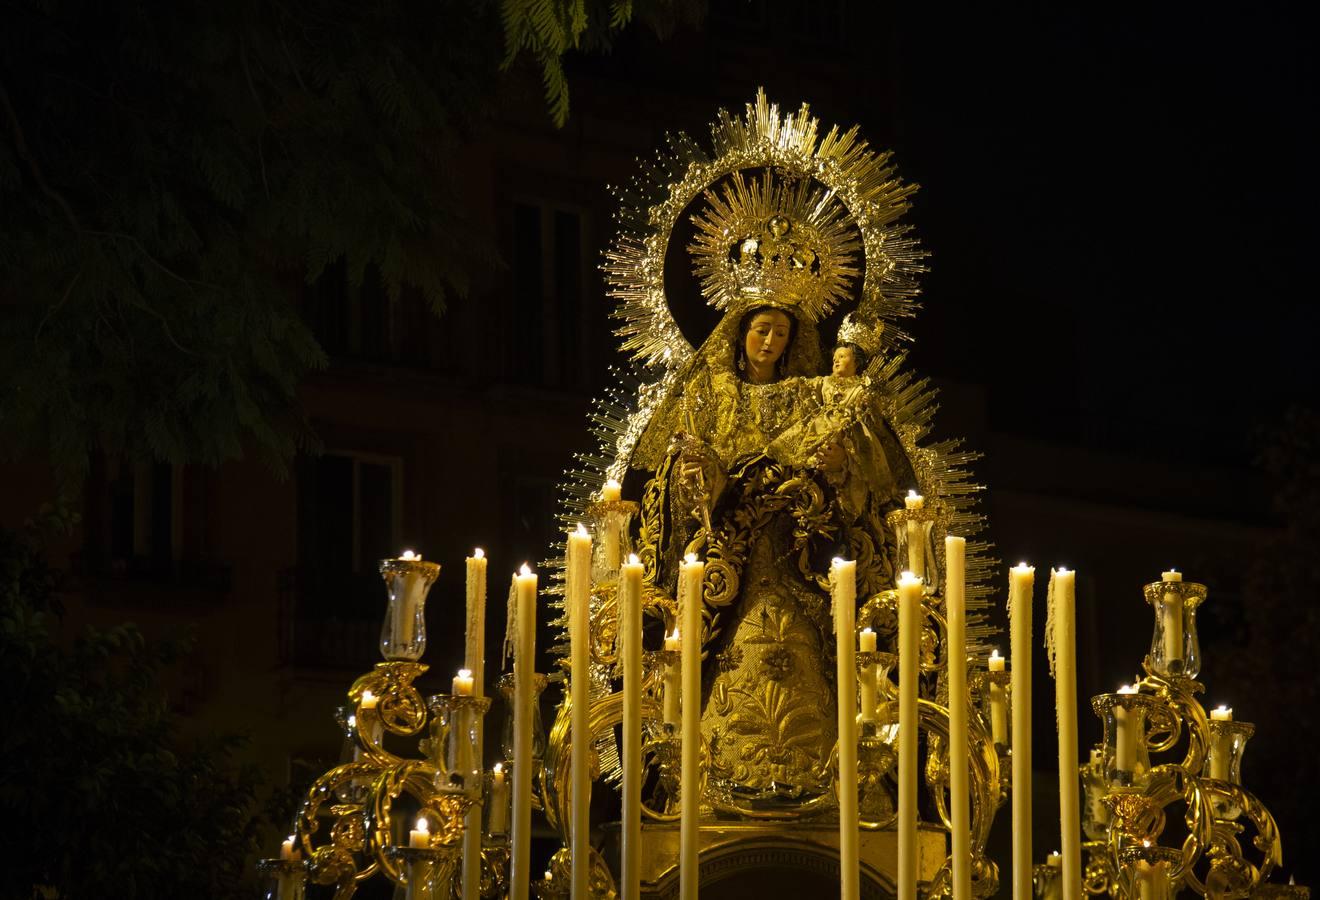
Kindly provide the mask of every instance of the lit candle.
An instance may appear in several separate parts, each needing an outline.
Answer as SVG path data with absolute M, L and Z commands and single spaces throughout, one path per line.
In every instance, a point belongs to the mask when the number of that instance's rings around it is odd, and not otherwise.
M 990 720 L 992 739 L 996 745 L 1008 747 L 1007 704 L 1007 698 L 1004 686 L 991 681 L 989 688 Z M 1001 673 L 1005 671 L 1005 660 L 995 647 L 988 659 L 988 671 L 992 673 Z
M 953 865 L 952 900 L 971 900 L 971 858 L 969 760 L 969 717 L 967 700 L 965 582 L 965 538 L 949 535 L 945 538 L 946 560 L 945 597 L 947 618 L 949 714 L 949 745 L 951 854 Z
M 1023 563 L 1010 570 L 1010 619 L 1012 714 L 1012 762 L 1013 900 L 1032 900 L 1031 800 L 1032 796 L 1031 679 L 1032 596 L 1034 584 L 1034 568 Z
M 1171 890 L 1169 874 L 1166 861 L 1158 860 L 1153 863 L 1137 858 L 1134 865 L 1137 893 L 1140 900 L 1168 900 Z M 1143 841 L 1143 847 L 1148 848 L 1152 845 L 1150 841 Z
M 507 777 L 502 764 L 498 762 L 493 765 L 489 805 L 488 830 L 492 835 L 507 835 L 508 829 L 509 799 Z
M 590 688 L 590 602 L 591 580 L 591 537 L 580 523 L 576 529 L 568 534 L 566 580 L 565 586 L 569 617 L 571 672 L 570 692 L 571 740 L 570 774 L 572 819 L 570 833 L 571 871 L 571 897 L 575 900 L 588 900 L 591 853 L 589 835 L 591 738 L 589 724 Z
M 514 693 L 513 740 L 514 745 L 513 772 L 513 813 L 510 868 L 510 900 L 528 900 L 530 887 L 531 789 L 533 765 L 532 728 L 533 681 L 535 673 L 535 645 L 537 576 L 524 564 L 519 574 L 514 576 L 515 603 L 514 614 Z
M 623 677 L 622 766 L 623 770 L 622 811 L 621 900 L 637 900 L 640 896 L 641 794 L 642 765 L 641 738 L 642 628 L 641 602 L 643 567 L 636 555 L 630 555 L 628 562 L 621 567 L 619 580 L 618 629 Z
M 465 667 L 473 675 L 472 694 L 484 697 L 485 639 L 485 611 L 487 595 L 487 572 L 488 562 L 482 549 L 478 547 L 466 561 L 466 600 Z M 482 807 L 474 803 L 466 815 L 462 855 L 462 900 L 480 900 Z M 474 722 L 475 732 L 474 752 L 478 761 L 484 758 L 484 721 L 478 714 Z
M 1075 572 L 1061 567 L 1051 573 L 1050 590 L 1054 624 L 1052 639 L 1054 651 L 1059 772 L 1062 875 L 1062 895 L 1065 900 L 1080 900 L 1082 887 L 1079 797 L 1076 690 Z
M 897 827 L 898 835 L 897 900 L 915 900 L 917 893 L 917 809 L 918 690 L 922 597 L 922 580 L 911 572 L 903 572 L 898 581 L 899 623 L 899 685 L 898 810 Z
M 680 784 L 680 900 L 696 900 L 698 893 L 699 871 L 698 867 L 700 790 L 701 777 L 700 760 L 702 592 L 705 565 L 696 559 L 695 554 L 688 554 L 680 568 L 679 583 L 680 625 L 682 632 L 681 668 L 682 674 L 681 707 L 682 728 Z
M 1161 608 L 1161 616 L 1164 654 L 1166 666 L 1176 661 L 1180 664 L 1177 669 L 1180 673 L 1183 656 L 1184 635 L 1183 622 L 1183 601 L 1180 594 L 1173 592 L 1165 592 Z M 1162 573 L 1162 581 L 1166 583 L 1180 583 L 1183 575 L 1174 569 Z
M 1209 761 L 1210 777 L 1218 780 L 1227 781 L 1230 777 L 1231 745 L 1229 736 L 1225 734 L 1216 734 L 1212 732 L 1211 744 L 1209 750 Z M 1210 712 L 1211 721 L 1230 722 L 1234 719 L 1232 709 L 1223 704 Z
M 923 523 L 914 517 L 909 517 L 906 526 L 908 558 L 908 570 L 919 578 L 923 578 L 925 574 L 924 543 L 924 534 Z M 906 510 L 913 511 L 924 509 L 924 498 L 914 490 L 910 490 L 905 500 Z
M 426 849 L 430 847 L 430 840 L 429 823 L 425 817 L 420 817 L 416 820 L 414 829 L 410 831 L 409 847 L 417 849 Z
M 1063 895 L 1063 880 L 1062 876 L 1063 858 L 1059 852 L 1051 852 L 1047 858 L 1046 862 L 1051 874 L 1046 880 L 1042 900 L 1059 900 Z
M 603 549 L 605 567 L 611 572 L 615 571 L 620 565 L 622 548 L 621 535 L 621 518 L 614 513 L 606 512 L 604 518 L 605 531 Z M 601 499 L 606 503 L 617 502 L 621 499 L 621 485 L 616 479 L 609 479 L 605 484 L 602 490 Z
M 856 561 L 835 558 L 832 563 L 830 580 L 836 639 L 838 750 L 838 805 L 841 879 L 840 900 L 858 900 L 860 889 L 856 710 L 857 698 L 855 645 Z
M 1134 772 L 1135 762 L 1135 742 L 1136 736 L 1128 726 L 1127 710 L 1122 705 L 1114 705 L 1115 727 L 1115 766 L 1118 771 L 1130 774 Z M 1125 685 L 1118 689 L 1118 693 L 1124 695 L 1132 695 L 1140 692 L 1137 687 Z
M 296 871 L 280 870 L 277 876 L 277 900 L 293 900 L 300 896 L 299 891 L 303 878 L 302 874 Z M 299 860 L 301 855 L 296 846 L 296 839 L 294 835 L 290 835 L 282 844 L 280 857 L 283 862 L 295 862 Z
M 472 720 L 475 713 L 470 709 L 455 709 L 453 719 L 453 724 L 449 732 L 448 765 L 451 771 L 460 774 L 466 784 L 472 772 L 478 767 L 473 758 Z M 452 696 L 457 697 L 472 697 L 473 681 L 472 672 L 466 669 L 460 669 L 452 680 Z
M 681 664 L 677 661 L 667 663 L 664 675 L 663 694 L 663 721 L 677 729 L 681 726 L 680 707 Z M 681 653 L 681 644 L 680 629 L 676 626 L 671 634 L 666 636 L 664 650 L 675 653 Z
M 859 687 L 861 720 L 865 723 L 874 723 L 877 718 L 876 708 L 878 684 L 878 666 L 873 663 L 864 667 L 861 673 Z M 877 636 L 870 627 L 863 629 L 859 635 L 860 650 L 865 653 L 875 653 L 877 646 Z
M 434 575 L 429 576 L 418 567 L 411 567 L 392 577 L 389 582 L 391 598 L 390 607 L 392 637 L 391 658 L 418 658 L 422 652 L 417 646 L 421 602 Z M 423 562 L 422 556 L 409 549 L 403 551 L 397 559 L 402 562 Z
M 379 748 L 383 739 L 384 724 L 380 716 L 375 713 L 380 699 L 369 689 L 363 691 L 359 703 L 361 716 L 354 716 L 354 725 L 360 735 L 366 743 Z

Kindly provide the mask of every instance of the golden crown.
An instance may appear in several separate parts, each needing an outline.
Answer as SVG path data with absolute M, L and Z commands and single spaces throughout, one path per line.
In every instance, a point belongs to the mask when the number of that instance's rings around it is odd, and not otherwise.
M 816 322 L 850 294 L 858 271 L 859 234 L 850 224 L 849 213 L 833 192 L 804 178 L 786 182 L 767 170 L 758 178 L 747 179 L 737 171 L 715 192 L 706 191 L 707 208 L 693 218 L 697 234 L 689 248 L 704 296 L 716 307 L 724 310 L 735 304 L 765 303 L 791 309 L 810 322 Z

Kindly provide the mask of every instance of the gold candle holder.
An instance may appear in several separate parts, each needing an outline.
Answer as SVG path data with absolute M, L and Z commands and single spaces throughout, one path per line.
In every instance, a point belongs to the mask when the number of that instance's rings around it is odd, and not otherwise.
M 1122 896 L 1137 898 L 1141 900 L 1169 900 L 1175 891 L 1173 874 L 1183 861 L 1183 855 L 1180 849 L 1170 848 L 1147 842 L 1122 847 L 1118 853 L 1120 872 L 1118 882 Z
M 491 698 L 482 696 L 440 694 L 429 697 L 427 705 L 431 713 L 431 739 L 430 748 L 434 764 L 438 772 L 436 786 L 439 791 L 462 794 L 475 799 L 480 796 L 483 783 L 483 772 L 479 749 L 479 736 L 478 723 L 490 707 Z
M 426 635 L 424 610 L 426 598 L 440 571 L 439 564 L 424 561 L 408 551 L 398 558 L 381 560 L 378 568 L 388 590 L 388 605 L 381 633 L 380 647 L 383 658 L 392 661 L 400 660 L 415 661 L 420 659 L 426 649 Z
M 306 891 L 307 869 L 306 863 L 300 859 L 290 859 L 271 858 L 258 860 L 256 866 L 263 880 L 263 900 L 303 900 Z
M 1153 608 L 1155 622 L 1150 648 L 1146 661 L 1146 668 L 1154 674 L 1168 678 L 1184 677 L 1193 679 L 1199 674 L 1201 663 L 1199 641 L 1196 624 L 1197 608 L 1207 597 L 1207 588 L 1202 584 L 1180 581 L 1161 581 L 1144 585 L 1144 599 Z

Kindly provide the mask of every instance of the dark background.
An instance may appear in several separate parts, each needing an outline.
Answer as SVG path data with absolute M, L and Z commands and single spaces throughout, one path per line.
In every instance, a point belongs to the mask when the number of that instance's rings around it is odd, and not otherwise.
M 342 259 L 308 287 L 294 273 L 287 288 L 330 361 L 299 384 L 298 397 L 328 453 L 297 456 L 284 480 L 247 461 L 198 468 L 185 484 L 198 565 L 170 570 L 97 568 L 86 559 L 138 553 L 111 462 L 92 462 L 81 530 L 53 555 L 68 572 L 66 629 L 132 617 L 156 634 L 191 626 L 205 635 L 174 691 L 194 726 L 252 733 L 252 755 L 273 782 L 296 783 L 339 749 L 328 714 L 350 678 L 372 661 L 380 594 L 370 561 L 397 543 L 414 544 L 446 565 L 431 604 L 431 662 L 444 674 L 461 652 L 453 599 L 461 597 L 462 557 L 477 542 L 492 556 L 488 649 L 502 638 L 501 572 L 543 557 L 555 533 L 556 485 L 575 452 L 588 449 L 583 416 L 620 363 L 596 264 L 613 233 L 608 185 L 624 183 L 672 130 L 703 139 L 718 107 L 739 111 L 760 86 L 786 111 L 806 101 L 825 124 L 858 125 L 873 147 L 892 149 L 899 176 L 922 184 L 909 218 L 930 255 L 910 363 L 944 390 L 935 435 L 964 435 L 981 452 L 991 536 L 1006 564 L 1073 565 L 1079 574 L 1079 694 L 1084 698 L 1131 680 L 1149 643 L 1150 621 L 1139 587 L 1173 564 L 1211 588 L 1201 623 L 1208 707 L 1224 701 L 1257 725 L 1243 777 L 1280 818 L 1287 872 L 1312 881 L 1318 836 L 1308 806 L 1317 680 L 1307 658 L 1314 641 L 1316 461 L 1313 243 L 1316 217 L 1314 33 L 1289 4 L 1058 8 L 1054 5 L 726 2 L 661 40 L 641 26 L 624 31 L 609 53 L 569 53 L 565 59 L 573 106 L 562 130 L 549 124 L 536 67 L 525 58 L 503 74 L 481 114 L 443 136 L 434 166 L 462 175 L 454 203 L 491 253 L 469 258 L 470 289 L 437 318 L 407 292 L 378 332 L 370 303 L 384 300 L 379 285 L 346 287 Z M 1037 858 L 1055 847 L 1051 684 L 1040 652 L 1036 662 Z M 5 525 L 23 520 L 55 484 L 39 452 L 5 470 Z M 991 843 L 1007 880 L 1008 809 L 1000 813 Z M 1082 747 L 1099 737 L 1097 721 L 1082 708 Z

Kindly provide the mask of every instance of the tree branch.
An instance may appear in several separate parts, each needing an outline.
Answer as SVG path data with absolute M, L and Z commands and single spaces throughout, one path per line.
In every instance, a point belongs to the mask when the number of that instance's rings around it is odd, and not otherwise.
M 27 163 L 32 176 L 43 193 L 59 206 L 75 231 L 82 231 L 80 223 L 69 204 L 61 194 L 50 187 L 35 159 L 30 152 L 26 142 L 25 136 L 4 84 L 0 81 L 0 99 L 6 111 L 14 136 L 17 151 L 20 157 Z

